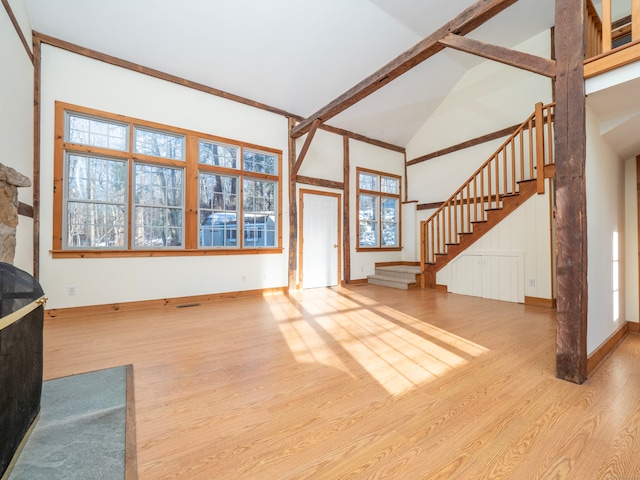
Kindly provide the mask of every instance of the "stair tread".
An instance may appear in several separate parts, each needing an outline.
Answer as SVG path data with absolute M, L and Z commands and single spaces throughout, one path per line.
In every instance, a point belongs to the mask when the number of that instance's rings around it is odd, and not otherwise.
M 384 271 L 401 273 L 414 274 L 421 274 L 422 270 L 419 266 L 401 265 L 395 265 L 393 266 L 385 266 L 375 267 L 377 271 Z

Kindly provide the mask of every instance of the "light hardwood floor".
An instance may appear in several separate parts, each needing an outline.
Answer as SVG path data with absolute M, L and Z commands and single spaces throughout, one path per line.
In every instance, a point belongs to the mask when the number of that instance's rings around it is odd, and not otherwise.
M 467 479 L 640 479 L 640 336 L 630 334 L 583 386 L 555 379 L 555 310 L 423 290 L 401 291 L 372 286 L 302 291 L 295 294 L 224 300 L 187 308 L 170 308 L 78 318 L 60 318 L 45 320 L 45 379 L 124 364 L 134 364 L 138 459 L 139 479 Z

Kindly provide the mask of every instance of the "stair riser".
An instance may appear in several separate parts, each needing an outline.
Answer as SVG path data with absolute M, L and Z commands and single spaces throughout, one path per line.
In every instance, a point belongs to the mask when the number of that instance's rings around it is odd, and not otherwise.
M 389 281 L 384 280 L 380 280 L 369 278 L 368 281 L 369 284 L 377 285 L 382 286 L 404 290 L 411 288 L 411 286 L 405 283 L 397 283 Z

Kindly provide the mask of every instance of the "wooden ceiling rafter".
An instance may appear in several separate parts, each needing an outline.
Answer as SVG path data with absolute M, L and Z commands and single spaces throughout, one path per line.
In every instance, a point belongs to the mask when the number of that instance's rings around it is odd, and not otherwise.
M 290 133 L 293 138 L 298 138 L 309 131 L 313 123 L 317 120 L 323 123 L 355 104 L 445 48 L 441 40 L 450 34 L 464 35 L 472 31 L 516 2 L 518 0 L 480 0 L 411 48 L 400 55 L 383 67 L 298 124 Z

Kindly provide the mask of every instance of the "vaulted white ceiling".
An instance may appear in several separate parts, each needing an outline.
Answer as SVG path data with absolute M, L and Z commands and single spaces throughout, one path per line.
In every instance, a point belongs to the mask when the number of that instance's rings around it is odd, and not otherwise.
M 34 31 L 241 96 L 305 117 L 309 116 L 475 3 L 470 0 L 182 0 L 26 0 Z M 328 124 L 401 146 L 406 145 L 468 69 L 481 62 L 478 58 L 451 50 L 445 50 L 331 120 Z M 506 47 L 512 47 L 553 25 L 555 0 L 521 0 L 468 36 Z

